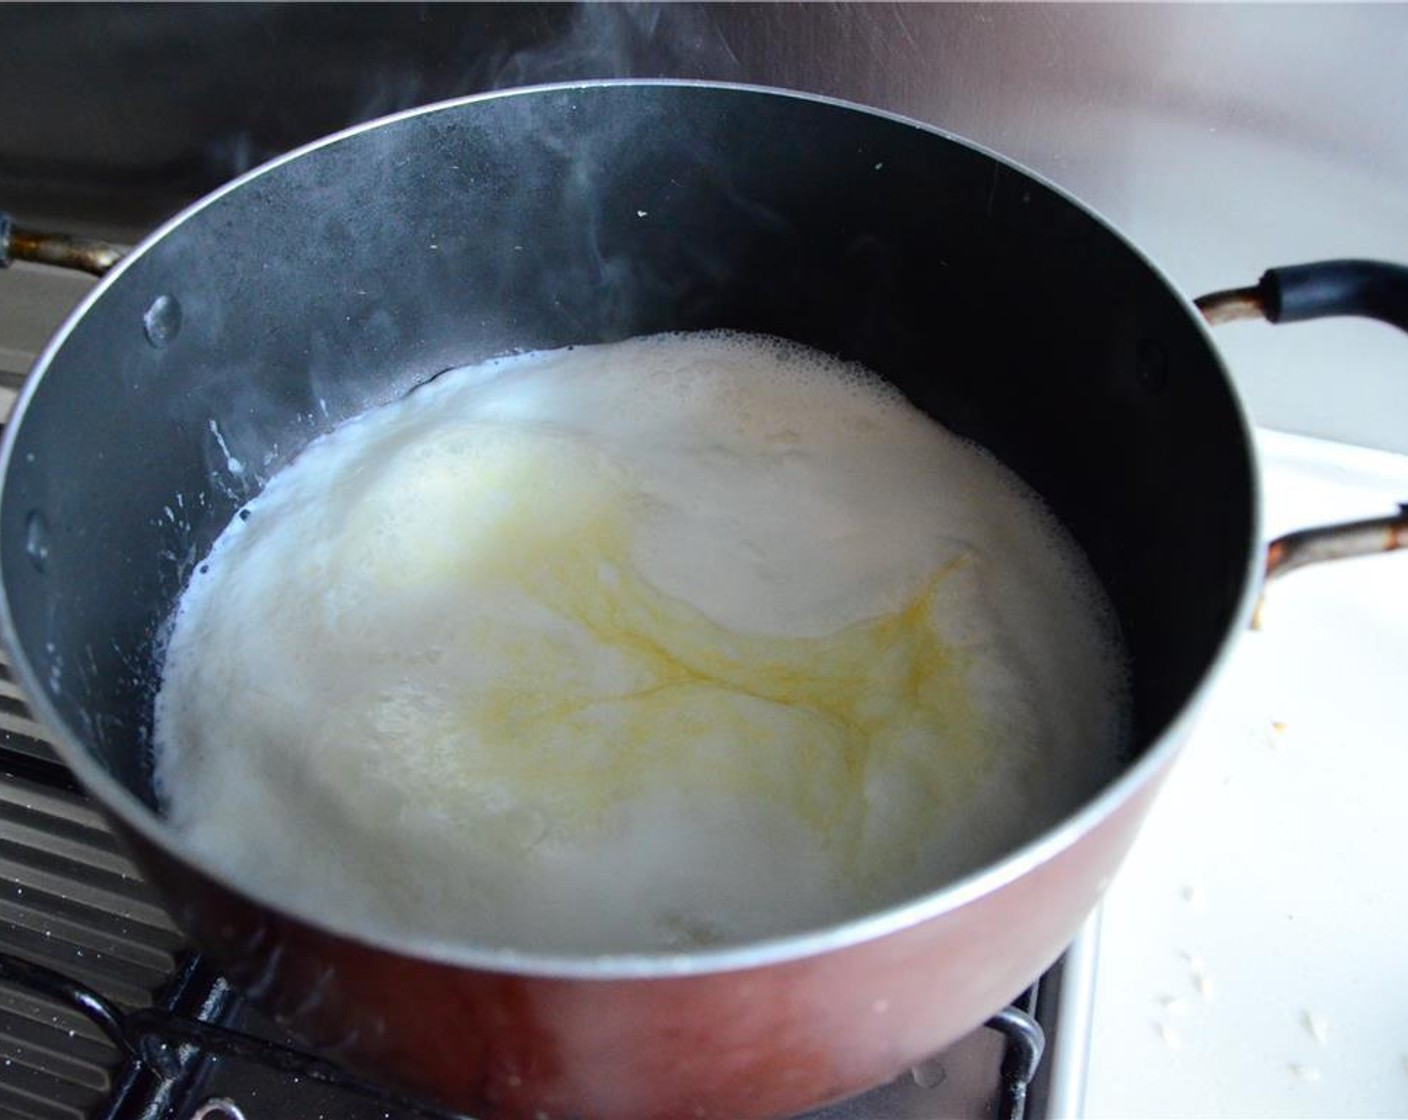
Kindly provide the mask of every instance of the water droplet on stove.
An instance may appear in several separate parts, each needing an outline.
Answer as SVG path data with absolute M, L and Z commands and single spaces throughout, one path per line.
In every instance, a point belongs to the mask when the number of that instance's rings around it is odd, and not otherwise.
M 180 304 L 173 296 L 162 294 L 155 298 L 143 316 L 143 327 L 149 343 L 156 348 L 162 348 L 172 341 L 179 333 L 182 323 L 182 310 Z
M 40 510 L 33 510 L 27 515 L 25 533 L 25 550 L 37 572 L 43 573 L 50 550 L 50 531 L 45 517 Z

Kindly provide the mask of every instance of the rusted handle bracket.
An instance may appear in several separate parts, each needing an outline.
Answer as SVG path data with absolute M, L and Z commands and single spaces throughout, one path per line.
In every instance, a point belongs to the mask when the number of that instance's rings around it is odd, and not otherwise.
M 29 230 L 16 227 L 8 214 L 0 212 L 0 268 L 8 267 L 15 259 L 79 270 L 101 277 L 128 252 L 129 247 L 105 241 Z
M 1408 331 L 1408 267 L 1375 261 L 1339 260 L 1267 269 L 1256 286 L 1214 292 L 1193 301 L 1210 326 L 1246 319 L 1263 319 L 1274 324 L 1345 315 L 1370 317 Z M 1265 579 L 1269 581 L 1313 563 L 1363 556 L 1408 547 L 1408 504 L 1400 504 L 1397 515 L 1311 528 L 1287 534 L 1271 542 L 1266 556 Z M 1252 622 L 1253 629 L 1259 627 L 1264 599 L 1258 603 Z
M 1408 503 L 1403 503 L 1395 515 L 1304 529 L 1284 535 L 1271 542 L 1267 553 L 1265 574 L 1268 581 L 1310 564 L 1392 551 L 1408 547 Z
M 1232 322 L 1247 320 L 1266 320 L 1268 315 L 1260 286 L 1217 291 L 1198 298 L 1193 302 L 1210 327 Z
M 1395 515 L 1315 527 L 1291 532 L 1273 540 L 1268 547 L 1265 565 L 1265 580 L 1250 626 L 1258 630 L 1262 626 L 1266 587 L 1270 582 L 1300 568 L 1313 564 L 1389 552 L 1408 547 L 1408 503 L 1403 503 Z
M 1408 266 L 1369 260 L 1335 260 L 1267 269 L 1256 286 L 1215 292 L 1194 301 L 1210 325 L 1258 317 L 1274 324 L 1298 322 L 1331 317 L 1354 316 L 1373 319 L 1408 331 Z

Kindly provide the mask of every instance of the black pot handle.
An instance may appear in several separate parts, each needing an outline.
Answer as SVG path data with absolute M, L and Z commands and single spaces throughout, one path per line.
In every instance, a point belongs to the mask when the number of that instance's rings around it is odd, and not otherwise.
M 1255 287 L 1216 292 L 1196 300 L 1196 305 L 1210 324 L 1261 317 L 1274 324 L 1296 322 L 1332 316 L 1360 316 L 1379 320 L 1408 332 L 1408 267 L 1384 262 L 1357 260 L 1337 260 L 1268 269 Z
M 1261 318 L 1276 324 L 1336 316 L 1360 316 L 1379 320 L 1408 332 L 1408 266 L 1361 260 L 1338 260 L 1268 269 L 1255 287 L 1221 291 L 1196 299 L 1195 305 L 1211 325 L 1244 319 Z M 1408 548 L 1408 504 L 1402 504 L 1394 515 L 1296 531 L 1270 542 L 1265 568 L 1267 580 L 1309 564 Z
M 17 228 L 8 213 L 0 210 L 0 268 L 8 267 L 14 260 L 23 260 L 83 271 L 101 277 L 127 253 L 128 247 L 104 241 Z

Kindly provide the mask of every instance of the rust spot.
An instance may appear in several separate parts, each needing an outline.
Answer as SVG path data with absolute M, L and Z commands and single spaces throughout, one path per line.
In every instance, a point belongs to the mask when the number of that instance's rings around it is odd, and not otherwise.
M 1267 583 L 1301 567 L 1318 563 L 1408 549 L 1408 504 L 1403 504 L 1395 515 L 1311 528 L 1287 534 L 1272 541 L 1267 548 L 1264 572 Z M 1253 630 L 1261 629 L 1265 594 L 1264 588 L 1250 623 Z
M 1281 567 L 1286 559 L 1287 547 L 1284 537 L 1271 542 L 1268 548 L 1264 571 L 1267 578 L 1273 577 Z

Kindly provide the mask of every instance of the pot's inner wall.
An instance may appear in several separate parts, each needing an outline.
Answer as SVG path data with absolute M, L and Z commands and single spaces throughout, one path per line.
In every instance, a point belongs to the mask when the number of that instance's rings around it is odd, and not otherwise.
M 281 165 L 209 204 L 132 264 L 68 336 L 30 406 L 7 478 L 1 532 L 5 585 L 23 648 L 64 718 L 113 772 L 150 801 L 146 744 L 160 630 L 187 575 L 236 508 L 315 433 L 448 367 L 509 351 L 606 340 L 669 329 L 732 327 L 787 336 L 871 365 L 947 426 L 984 443 L 1042 492 L 1086 548 L 1118 608 L 1133 667 L 1137 750 L 1153 740 L 1187 699 L 1231 621 L 1254 543 L 1248 453 L 1224 377 L 1180 303 L 1118 239 L 1070 203 L 991 158 L 917 128 L 840 107 L 768 94 L 693 87 L 607 86 L 516 95 L 440 110 L 353 136 Z M 151 333 L 143 317 L 162 294 L 180 303 L 179 330 Z M 42 564 L 24 546 L 37 516 L 45 525 Z

